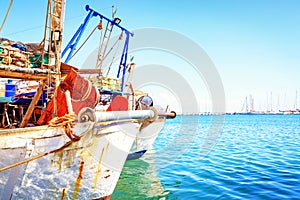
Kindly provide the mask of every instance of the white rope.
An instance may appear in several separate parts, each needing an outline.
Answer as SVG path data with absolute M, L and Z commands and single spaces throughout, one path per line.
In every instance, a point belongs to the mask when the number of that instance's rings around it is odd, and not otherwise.
M 104 58 L 106 58 L 108 54 L 112 51 L 112 50 L 117 44 L 117 48 L 116 49 L 113 57 L 107 72 L 106 75 L 107 77 L 109 73 L 113 63 L 116 57 L 116 55 L 120 45 L 120 42 L 118 42 L 122 39 L 123 35 L 123 33 L 122 31 L 118 39 L 111 48 Z
M 81 45 L 75 52 L 71 57 L 70 60 L 75 56 L 78 52 L 86 43 L 93 34 L 95 31 L 97 27 L 98 26 L 96 26 L 85 40 Z

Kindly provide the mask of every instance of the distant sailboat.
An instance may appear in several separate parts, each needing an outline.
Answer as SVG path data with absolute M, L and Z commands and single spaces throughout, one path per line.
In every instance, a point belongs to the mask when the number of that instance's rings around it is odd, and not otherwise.
M 244 102 L 240 113 L 236 113 L 239 114 L 245 114 L 249 115 L 254 114 L 261 114 L 261 112 L 255 111 L 254 106 L 254 99 L 252 95 L 250 93 L 249 97 L 249 101 L 248 98 L 248 96 L 245 97 L 245 101 Z

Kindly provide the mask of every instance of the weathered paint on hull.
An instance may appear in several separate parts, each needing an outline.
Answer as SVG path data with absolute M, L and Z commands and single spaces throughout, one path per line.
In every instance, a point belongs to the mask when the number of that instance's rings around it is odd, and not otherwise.
M 116 185 L 125 161 L 139 128 L 138 124 L 131 122 L 123 122 L 118 124 L 103 126 L 98 126 L 91 129 L 91 123 L 77 125 L 76 131 L 81 135 L 80 141 L 72 143 L 61 128 L 53 128 L 45 126 L 12 130 L 0 130 L 0 167 L 2 168 L 24 160 L 32 158 L 39 155 L 47 154 L 39 158 L 4 171 L 0 172 L 0 199 L 104 199 L 108 199 L 113 192 Z M 45 152 L 52 152 L 48 154 Z

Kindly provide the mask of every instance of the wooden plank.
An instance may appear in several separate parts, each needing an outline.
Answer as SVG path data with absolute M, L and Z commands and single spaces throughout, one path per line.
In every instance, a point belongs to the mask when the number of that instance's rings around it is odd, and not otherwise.
M 99 74 L 100 73 L 100 69 L 80 69 L 77 71 L 81 74 Z
M 47 74 L 35 75 L 37 74 L 27 74 L 23 72 L 15 72 L 0 70 L 0 77 L 3 78 L 21 79 L 32 80 L 45 80 L 49 77 L 48 76 Z
M 20 128 L 22 128 L 26 127 L 31 116 L 34 110 L 35 106 L 38 102 L 43 91 L 43 89 L 45 85 L 45 81 L 42 81 L 39 86 L 35 95 L 29 106 L 27 111 L 21 123 Z

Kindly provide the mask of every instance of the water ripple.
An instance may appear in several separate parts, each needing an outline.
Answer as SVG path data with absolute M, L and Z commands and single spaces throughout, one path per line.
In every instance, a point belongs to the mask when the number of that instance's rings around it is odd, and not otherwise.
M 131 193 L 129 187 L 124 189 L 121 194 L 123 199 L 227 199 L 300 199 L 300 116 L 294 115 L 289 116 L 283 115 L 247 115 L 243 116 L 226 116 L 224 127 L 217 144 L 211 153 L 203 159 L 199 159 L 199 154 L 201 150 L 203 141 L 211 124 L 211 116 L 201 116 L 199 120 L 200 124 L 195 124 L 196 119 L 189 117 L 190 123 L 182 125 L 180 117 L 177 119 L 168 121 L 165 127 L 154 145 L 155 150 L 154 154 L 167 145 L 171 145 L 173 140 L 177 134 L 196 134 L 195 140 L 187 145 L 183 139 L 181 144 L 189 149 L 175 159 L 166 157 L 162 159 L 156 157 L 152 157 L 150 152 L 144 159 L 147 164 L 148 168 L 143 167 L 137 175 L 132 174 L 126 176 L 122 176 L 124 171 L 133 171 L 133 168 L 137 167 L 137 163 L 131 165 L 131 169 L 125 168 L 122 173 L 121 178 L 122 183 L 134 180 L 131 184 L 139 187 L 139 191 L 134 194 Z M 141 179 L 146 181 L 145 174 L 147 178 L 151 177 L 155 179 L 161 191 L 151 196 L 141 195 L 152 189 L 145 184 L 141 187 Z M 181 148 L 181 146 L 176 146 L 176 148 L 167 149 L 165 153 L 174 154 L 177 148 Z M 169 163 L 168 168 L 163 168 L 158 167 L 163 163 Z M 192 128 L 198 125 L 198 129 Z

